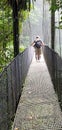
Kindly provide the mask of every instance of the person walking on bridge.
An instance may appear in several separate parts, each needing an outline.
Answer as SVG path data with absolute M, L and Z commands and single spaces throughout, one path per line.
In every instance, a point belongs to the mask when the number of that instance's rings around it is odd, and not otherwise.
M 32 44 L 31 44 L 35 49 L 35 56 L 36 60 L 40 60 L 42 51 L 42 47 L 44 44 L 41 40 L 39 36 L 36 36 L 36 38 Z

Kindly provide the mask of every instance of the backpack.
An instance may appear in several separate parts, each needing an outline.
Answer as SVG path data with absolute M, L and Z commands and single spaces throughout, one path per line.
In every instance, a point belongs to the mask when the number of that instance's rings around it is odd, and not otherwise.
M 34 41 L 35 43 L 34 47 L 41 48 L 42 41 L 40 40 L 36 41 Z

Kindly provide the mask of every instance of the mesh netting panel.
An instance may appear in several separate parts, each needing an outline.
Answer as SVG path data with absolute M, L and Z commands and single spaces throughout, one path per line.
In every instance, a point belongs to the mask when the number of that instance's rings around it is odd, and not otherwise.
M 12 120 L 13 122 L 15 111 L 16 113 L 17 104 L 18 106 L 19 99 L 21 95 L 22 89 L 23 84 L 28 71 L 28 69 L 33 57 L 34 50 L 31 46 L 30 48 L 28 48 L 22 53 L 17 56 L 9 65 L 4 71 L 1 75 L 0 78 L 0 130 L 10 130 L 11 124 Z
M 7 97 L 7 71 L 5 70 L 2 74 L 2 76 L 0 78 L 0 130 L 3 130 L 5 127 L 5 125 L 7 130 L 8 128 L 8 122 L 9 124 L 8 119 L 9 119 L 8 116 L 9 112 L 8 114 L 8 110 Z
M 61 109 L 62 107 L 62 60 L 57 53 L 50 49 L 49 47 L 45 46 L 43 49 L 43 51 L 45 59 L 46 62 L 51 76 L 51 78 L 53 82 L 55 90 L 58 95 L 58 99 L 60 103 Z

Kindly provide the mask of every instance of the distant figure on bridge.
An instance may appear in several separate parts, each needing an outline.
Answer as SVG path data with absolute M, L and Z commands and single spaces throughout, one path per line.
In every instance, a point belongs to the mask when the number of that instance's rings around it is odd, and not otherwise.
M 35 56 L 36 60 L 40 60 L 41 57 L 42 47 L 44 44 L 41 40 L 39 36 L 36 36 L 36 38 L 32 44 L 31 44 L 35 49 Z

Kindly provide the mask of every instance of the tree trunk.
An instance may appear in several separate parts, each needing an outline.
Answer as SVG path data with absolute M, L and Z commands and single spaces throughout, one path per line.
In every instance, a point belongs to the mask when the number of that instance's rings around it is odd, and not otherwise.
M 19 24 L 18 13 L 18 9 L 16 0 L 13 0 L 13 37 L 14 51 L 14 58 L 17 54 L 18 56 L 19 50 Z
M 55 11 L 54 7 L 56 2 L 53 0 L 51 2 L 51 8 L 52 6 L 51 13 L 51 48 L 54 49 L 55 37 Z

